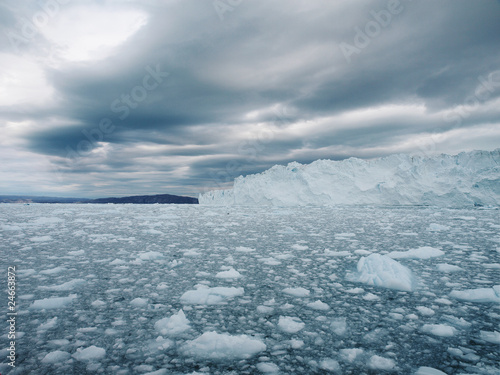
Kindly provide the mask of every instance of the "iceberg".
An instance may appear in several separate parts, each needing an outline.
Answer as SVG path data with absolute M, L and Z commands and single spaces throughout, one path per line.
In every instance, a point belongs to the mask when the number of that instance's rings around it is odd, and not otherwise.
M 399 154 L 371 160 L 352 158 L 340 161 L 321 160 L 305 165 L 293 161 L 286 166 L 277 165 L 261 173 L 235 178 L 232 189 L 210 191 L 199 196 L 199 202 L 203 205 L 261 205 L 284 206 L 317 205 L 426 205 L 446 207 L 500 206 L 500 148 L 493 151 L 478 151 L 464 152 L 454 156 L 443 154 L 433 157 L 424 157 Z

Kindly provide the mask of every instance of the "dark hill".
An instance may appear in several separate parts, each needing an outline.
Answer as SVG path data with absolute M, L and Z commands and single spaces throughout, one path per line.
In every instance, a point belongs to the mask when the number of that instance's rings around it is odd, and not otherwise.
M 162 204 L 198 204 L 198 199 L 193 197 L 179 196 L 167 194 L 161 194 L 159 195 L 131 196 L 117 198 L 113 197 L 107 198 L 101 198 L 89 200 L 82 201 L 82 203 L 113 203 L 122 204 L 126 203 L 141 204 L 153 204 L 157 203 Z
M 198 199 L 193 197 L 179 196 L 167 194 L 160 194 L 158 195 L 151 195 L 137 196 L 100 198 L 96 199 L 74 198 L 51 197 L 39 196 L 28 196 L 0 195 L 0 203 L 85 203 L 102 204 L 111 203 L 124 204 L 128 203 L 135 204 L 153 204 L 157 203 L 162 204 L 198 204 Z

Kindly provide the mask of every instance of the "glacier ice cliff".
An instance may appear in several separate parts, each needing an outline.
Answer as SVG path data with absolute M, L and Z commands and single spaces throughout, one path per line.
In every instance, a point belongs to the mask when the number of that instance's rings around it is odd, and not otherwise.
M 464 152 L 453 156 L 444 154 L 433 157 L 424 157 L 399 154 L 371 160 L 352 158 L 340 161 L 321 160 L 305 165 L 295 162 L 290 163 L 286 166 L 276 165 L 262 173 L 235 178 L 232 189 L 210 191 L 199 196 L 199 203 L 205 205 L 265 205 L 284 206 L 307 205 L 427 205 L 447 207 L 486 206 L 500 206 L 500 148 L 493 151 L 480 151 Z

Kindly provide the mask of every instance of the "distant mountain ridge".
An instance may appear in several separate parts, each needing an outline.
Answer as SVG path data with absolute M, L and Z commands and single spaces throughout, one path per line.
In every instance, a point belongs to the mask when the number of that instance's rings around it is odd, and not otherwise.
M 50 197 L 42 196 L 3 195 L 0 195 L 0 203 L 69 203 L 92 204 L 105 204 L 109 203 L 124 204 L 128 203 L 133 204 L 198 204 L 198 199 L 191 197 L 166 194 L 158 194 L 156 195 L 145 195 L 137 196 L 117 197 L 99 198 L 95 199 L 77 198 Z
M 86 201 L 81 203 L 117 203 L 124 204 L 122 203 L 145 204 L 153 204 L 157 203 L 162 204 L 198 204 L 198 199 L 196 198 L 184 196 L 179 196 L 167 194 L 161 194 L 157 195 L 153 195 L 133 196 L 114 198 L 116 197 L 104 198 L 100 198 Z
M 493 151 L 479 151 L 463 152 L 455 156 L 443 154 L 431 157 L 423 157 L 400 154 L 369 160 L 351 158 L 340 161 L 321 160 L 305 165 L 295 162 L 290 163 L 286 166 L 277 165 L 261 173 L 236 178 L 232 189 L 211 191 L 199 196 L 200 205 L 262 205 L 285 206 L 320 205 L 422 205 L 448 207 L 500 206 L 500 148 Z

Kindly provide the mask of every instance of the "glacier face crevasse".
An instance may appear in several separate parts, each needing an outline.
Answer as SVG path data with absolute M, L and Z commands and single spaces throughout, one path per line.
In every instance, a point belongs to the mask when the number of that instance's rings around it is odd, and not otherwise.
M 444 154 L 428 158 L 399 154 L 371 160 L 352 158 L 340 161 L 321 160 L 305 165 L 295 162 L 290 163 L 286 166 L 276 165 L 262 173 L 236 178 L 232 189 L 211 191 L 200 195 L 199 202 L 205 205 L 267 205 L 284 206 L 307 205 L 431 205 L 447 207 L 462 207 L 478 205 L 487 206 L 500 206 L 500 148 L 493 151 L 480 151 L 464 152 L 454 156 Z

